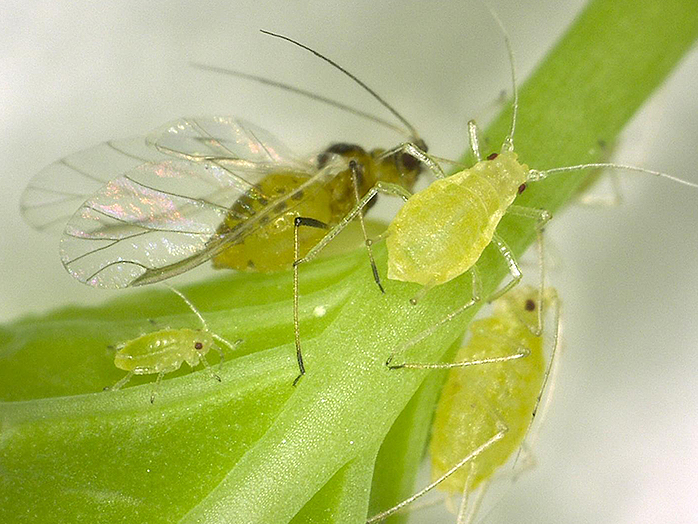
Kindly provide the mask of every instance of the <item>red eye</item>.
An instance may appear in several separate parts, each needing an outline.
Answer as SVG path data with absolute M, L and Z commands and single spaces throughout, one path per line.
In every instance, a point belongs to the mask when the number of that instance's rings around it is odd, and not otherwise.
M 527 188 L 527 184 L 524 183 L 520 185 L 518 189 L 518 194 L 520 194 Z
M 530 299 L 527 299 L 525 303 L 525 309 L 528 311 L 534 311 L 536 306 L 534 301 Z
M 195 349 L 200 350 L 203 348 L 203 344 L 200 342 L 196 342 L 194 345 Z
M 491 153 L 491 154 L 487 156 L 487 160 L 493 160 L 497 158 L 498 157 L 498 153 Z

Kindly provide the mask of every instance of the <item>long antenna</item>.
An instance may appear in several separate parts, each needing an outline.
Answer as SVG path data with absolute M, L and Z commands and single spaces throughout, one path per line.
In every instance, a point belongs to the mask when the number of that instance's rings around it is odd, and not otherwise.
M 337 101 L 297 87 L 263 77 L 231 69 L 214 66 L 195 62 L 191 62 L 190 65 L 199 69 L 220 73 L 257 82 L 294 93 L 328 105 L 374 122 L 400 134 L 410 136 L 405 130 L 381 118 Z
M 313 49 L 297 41 L 283 35 L 264 30 L 259 30 L 263 33 L 289 42 L 310 52 L 328 63 L 346 75 L 363 88 L 405 125 L 414 139 L 419 138 L 417 131 L 404 117 L 372 89 L 354 75 L 332 60 Z
M 691 182 L 669 174 L 635 166 L 615 163 L 590 163 L 585 164 L 554 168 L 541 171 L 533 169 L 529 171 L 530 180 L 541 180 L 552 174 L 567 172 L 578 170 L 608 168 L 624 170 L 634 172 L 643 173 L 658 177 L 665 178 L 674 182 L 698 189 L 698 184 Z
M 505 43 L 509 59 L 512 85 L 513 99 L 513 104 L 512 119 L 509 133 L 504 142 L 502 150 L 513 151 L 514 147 L 514 143 L 513 143 L 518 111 L 518 93 L 514 55 L 510 40 L 507 32 L 501 20 L 497 14 L 489 5 L 485 4 L 485 6 L 489 11 L 501 30 Z

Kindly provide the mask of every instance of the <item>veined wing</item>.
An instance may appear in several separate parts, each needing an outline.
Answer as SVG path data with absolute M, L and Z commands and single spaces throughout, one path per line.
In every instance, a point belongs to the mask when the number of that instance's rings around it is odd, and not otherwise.
M 243 195 L 250 196 L 250 192 L 242 189 L 230 169 L 209 161 L 169 160 L 158 163 L 141 165 L 130 172 L 109 182 L 86 201 L 68 222 L 61 243 L 61 258 L 66 269 L 81 282 L 97 287 L 117 288 L 154 283 L 184 272 L 204 262 L 261 225 L 299 204 L 293 197 L 302 191 L 305 198 L 311 198 L 332 177 L 344 168 L 339 160 L 318 171 L 307 165 L 304 172 L 294 167 L 293 174 L 307 175 L 307 180 L 294 191 L 265 203 L 263 209 L 251 216 L 246 214 L 235 229 L 220 233 L 219 227 L 229 213 L 233 213 L 233 204 Z M 263 168 L 259 174 L 267 174 L 267 164 Z M 283 171 L 284 167 L 276 165 L 276 171 Z
M 251 124 L 229 117 L 183 118 L 172 122 L 150 133 L 147 138 L 141 137 L 110 141 L 68 156 L 46 167 L 31 179 L 21 198 L 21 211 L 25 221 L 39 231 L 61 232 L 78 207 L 107 183 L 143 164 L 155 164 L 174 157 L 195 162 L 207 161 L 218 165 L 224 170 L 220 173 L 221 181 L 212 180 L 210 176 L 203 178 L 202 183 L 207 184 L 213 194 L 222 186 L 228 188 L 233 185 L 241 191 L 251 191 L 253 198 L 265 198 L 254 186 L 263 175 L 284 166 L 302 171 L 307 169 L 307 165 L 299 160 L 268 132 Z
M 148 143 L 163 153 L 190 160 L 227 161 L 233 160 L 236 167 L 269 164 L 278 166 L 279 164 L 290 165 L 302 162 L 275 137 L 267 131 L 243 120 L 230 117 L 215 116 L 211 117 L 182 118 L 167 124 L 153 131 L 146 139 Z
M 109 141 L 63 158 L 46 167 L 33 177 L 25 189 L 21 199 L 20 209 L 25 221 L 37 230 L 57 233 L 62 231 L 81 203 L 111 180 L 141 164 L 162 161 L 167 156 L 148 145 L 142 136 L 126 139 Z

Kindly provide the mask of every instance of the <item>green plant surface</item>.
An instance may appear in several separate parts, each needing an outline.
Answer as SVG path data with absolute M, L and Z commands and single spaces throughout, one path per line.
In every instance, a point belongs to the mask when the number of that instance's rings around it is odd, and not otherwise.
M 308 374 L 295 389 L 290 384 L 297 373 L 291 332 L 291 274 L 224 276 L 182 289 L 207 317 L 213 331 L 231 340 L 243 338 L 238 357 L 228 359 L 220 369 L 221 384 L 204 373 L 180 373 L 162 382 L 155 405 L 149 405 L 150 383 L 107 394 L 98 391 L 123 376 L 112 364 L 108 347 L 153 329 L 150 320 L 173 327 L 191 325 L 192 318 L 178 298 L 161 291 L 146 291 L 93 308 L 65 308 L 47 315 L 27 317 L 0 328 L 0 522 L 233 522 L 256 523 L 318 522 L 362 522 L 366 515 L 388 507 L 408 494 L 426 439 L 440 380 L 439 375 L 405 370 L 390 371 L 383 365 L 388 352 L 439 320 L 471 295 L 468 276 L 439 287 L 415 307 L 408 305 L 418 286 L 389 281 L 386 295 L 378 294 L 362 251 L 310 264 L 301 271 L 301 319 Z M 538 169 L 595 161 L 602 158 L 599 139 L 611 144 L 624 125 L 690 47 L 698 33 L 698 11 L 690 0 L 597 0 L 591 3 L 522 88 L 516 147 L 522 161 Z M 586 174 L 562 175 L 531 186 L 516 203 L 557 211 L 574 193 Z M 444 357 L 463 332 L 475 307 L 408 352 L 413 360 L 434 361 Z M 531 221 L 506 217 L 497 231 L 520 256 L 534 238 Z M 495 289 L 507 271 L 494 251 L 488 248 L 479 262 L 486 292 Z M 500 144 L 508 127 L 510 111 L 505 111 L 486 132 L 490 144 Z M 386 251 L 380 246 L 375 250 L 379 269 L 385 274 Z M 393 490 L 380 476 L 399 475 Z M 324 306 L 327 314 L 317 318 L 314 307 Z

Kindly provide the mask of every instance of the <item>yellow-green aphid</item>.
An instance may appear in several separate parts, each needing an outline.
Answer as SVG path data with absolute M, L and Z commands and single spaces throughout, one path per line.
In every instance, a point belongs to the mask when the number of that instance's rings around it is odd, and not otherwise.
M 465 523 L 473 516 L 488 484 L 498 469 L 503 465 L 520 449 L 539 406 L 546 382 L 552 368 L 558 336 L 559 308 L 556 291 L 551 288 L 546 289 L 540 302 L 540 289 L 526 285 L 513 290 L 495 301 L 493 315 L 470 324 L 471 339 L 458 353 L 456 360 L 471 364 L 465 369 L 452 369 L 449 373 L 435 412 L 430 445 L 432 483 L 396 506 L 371 518 L 368 522 L 376 522 L 403 508 L 435 487 L 451 494 L 463 494 L 458 523 Z M 545 341 L 540 330 L 539 315 L 541 308 L 553 311 L 555 327 L 553 346 L 548 356 L 545 351 Z M 467 494 L 476 492 L 475 501 L 469 505 Z
M 202 363 L 214 379 L 221 380 L 211 369 L 205 356 L 213 348 L 219 352 L 221 363 L 224 357 L 224 353 L 218 344 L 222 344 L 232 351 L 239 341 L 234 345 L 209 330 L 205 320 L 191 302 L 178 290 L 168 286 L 190 307 L 201 323 L 202 329 L 192 329 L 184 328 L 176 329 L 168 328 L 142 335 L 117 346 L 114 361 L 116 367 L 129 373 L 113 386 L 104 390 L 116 390 L 122 387 L 135 375 L 158 374 L 151 398 L 151 403 L 154 402 L 157 387 L 165 374 L 178 370 L 185 361 L 192 369 Z
M 430 289 L 468 272 L 472 279 L 472 295 L 469 301 L 447 314 L 442 321 L 421 333 L 400 348 L 393 349 L 385 364 L 392 369 L 408 367 L 419 368 L 457 367 L 458 363 L 443 364 L 393 363 L 395 356 L 428 337 L 441 326 L 481 300 L 481 284 L 476 264 L 487 245 L 493 243 L 507 264 L 511 279 L 487 298 L 493 300 L 503 295 L 521 281 L 522 273 L 514 255 L 504 241 L 496 234 L 496 228 L 505 213 L 534 220 L 540 253 L 542 253 L 543 229 L 552 216 L 547 210 L 530 208 L 514 204 L 516 197 L 524 191 L 529 183 L 544 179 L 552 174 L 569 172 L 583 169 L 614 168 L 638 172 L 666 178 L 698 189 L 698 185 L 666 174 L 637 167 L 610 163 L 597 163 L 555 168 L 542 171 L 530 168 L 519 161 L 514 149 L 514 135 L 518 110 L 518 98 L 513 53 L 508 37 L 495 14 L 497 21 L 502 29 L 510 61 L 513 90 L 513 106 L 511 127 L 499 153 L 492 153 L 483 160 L 480 151 L 477 125 L 472 121 L 468 124 L 471 152 L 477 163 L 473 166 L 436 181 L 423 190 L 409 197 L 382 237 L 386 239 L 388 254 L 388 279 L 417 283 L 424 286 L 412 300 L 413 304 Z
M 544 337 L 536 332 L 538 308 L 538 289 L 530 286 L 521 286 L 495 301 L 493 315 L 470 324 L 471 339 L 459 352 L 456 360 L 484 360 L 521 350 L 527 353 L 525 358 L 474 366 L 464 370 L 450 370 L 438 404 L 433 424 L 430 448 L 433 480 L 438 480 L 464 457 L 497 433 L 501 425 L 506 426 L 506 433 L 502 438 L 476 457 L 470 463 L 442 481 L 438 488 L 452 493 L 462 492 L 467 480 L 470 491 L 476 488 L 483 481 L 491 478 L 497 468 L 505 463 L 512 454 L 520 447 L 535 413 L 549 366 L 544 350 Z M 548 287 L 544 293 L 542 308 L 556 310 L 557 295 L 554 289 Z

